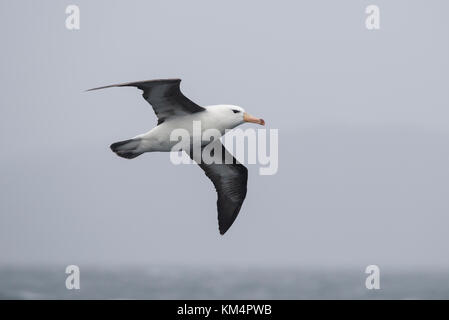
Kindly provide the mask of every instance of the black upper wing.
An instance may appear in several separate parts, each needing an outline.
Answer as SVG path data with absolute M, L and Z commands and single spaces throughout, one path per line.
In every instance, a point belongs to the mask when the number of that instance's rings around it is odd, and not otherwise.
M 248 172 L 247 168 L 238 162 L 226 149 L 218 139 L 211 144 L 216 144 L 216 147 L 222 150 L 221 155 L 217 155 L 213 163 L 208 164 L 203 161 L 200 162 L 191 155 L 191 156 L 204 171 L 207 177 L 212 180 L 218 195 L 217 203 L 219 230 L 222 235 L 229 229 L 235 220 L 239 212 L 247 193 L 247 186 Z M 225 163 L 225 159 L 230 159 L 233 163 Z M 205 150 L 203 146 L 202 151 Z
M 185 97 L 180 90 L 180 79 L 162 79 L 160 80 L 152 80 L 117 84 L 94 88 L 86 91 L 96 90 L 113 87 L 120 87 L 129 86 L 136 87 L 143 90 L 143 96 L 146 101 L 150 103 L 158 119 L 158 124 L 160 124 L 172 116 L 181 116 L 206 110 Z

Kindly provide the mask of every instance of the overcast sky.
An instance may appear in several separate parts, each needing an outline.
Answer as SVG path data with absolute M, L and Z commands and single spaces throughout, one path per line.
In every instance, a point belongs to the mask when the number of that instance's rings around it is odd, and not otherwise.
M 449 87 L 449 2 L 445 1 L 384 1 L 330 1 L 9 1 L 0 1 L 1 72 L 0 117 L 0 265 L 11 264 L 168 264 L 297 265 L 344 266 L 348 265 L 449 266 Z M 133 160 L 120 159 L 109 150 L 109 144 L 148 131 L 157 123 L 154 113 L 135 88 L 120 88 L 84 93 L 84 89 L 119 82 L 171 77 L 180 77 L 183 92 L 200 105 L 235 104 L 266 120 L 267 128 L 279 129 L 279 172 L 273 176 L 259 176 L 257 165 L 249 165 L 248 194 L 237 221 L 223 238 L 218 232 L 216 216 L 216 195 L 212 184 L 197 166 L 171 164 L 167 153 L 146 154 Z M 70 31 L 65 28 L 65 7 L 70 4 L 80 5 L 81 30 Z M 365 7 L 373 3 L 380 7 L 381 30 L 370 31 L 365 28 Z

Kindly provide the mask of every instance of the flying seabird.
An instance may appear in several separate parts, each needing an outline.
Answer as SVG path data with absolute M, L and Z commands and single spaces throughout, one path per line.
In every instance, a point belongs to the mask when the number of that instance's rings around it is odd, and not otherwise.
M 242 107 L 230 105 L 218 105 L 201 107 L 183 95 L 180 89 L 180 79 L 162 79 L 123 83 L 89 89 L 88 91 L 114 87 L 136 87 L 143 91 L 143 97 L 152 107 L 158 119 L 157 126 L 148 132 L 130 139 L 113 143 L 109 148 L 119 156 L 130 160 L 146 152 L 170 152 L 177 142 L 170 139 L 170 134 L 176 129 L 186 129 L 192 138 L 195 133 L 193 126 L 194 121 L 201 121 L 201 151 L 210 143 L 215 143 L 214 147 L 222 148 L 221 155 L 211 155 L 214 161 L 208 164 L 195 157 L 190 147 L 189 156 L 195 160 L 215 186 L 218 197 L 217 203 L 219 231 L 222 236 L 227 231 L 236 219 L 247 193 L 247 185 L 248 171 L 246 167 L 238 162 L 226 149 L 217 138 L 213 141 L 202 141 L 202 135 L 205 130 L 216 129 L 223 135 L 227 129 L 231 129 L 245 122 L 250 122 L 265 125 L 264 120 L 252 116 L 245 112 Z

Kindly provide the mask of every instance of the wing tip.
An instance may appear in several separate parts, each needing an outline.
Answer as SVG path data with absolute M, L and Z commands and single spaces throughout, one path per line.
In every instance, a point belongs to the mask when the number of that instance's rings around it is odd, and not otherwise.
M 108 88 L 112 87 L 116 87 L 118 85 L 108 85 L 110 86 L 106 86 L 91 88 L 86 90 L 83 92 L 87 92 L 97 90 Z
M 222 237 L 228 230 L 229 230 L 236 220 L 242 206 L 244 199 L 244 197 L 242 201 L 237 207 L 236 206 L 233 213 L 230 219 L 223 219 L 225 220 L 220 219 L 220 211 L 218 214 L 218 218 L 219 232 Z M 246 192 L 245 195 L 246 197 Z
M 170 83 L 181 82 L 181 78 L 169 78 L 165 79 L 158 79 L 139 81 L 133 82 L 129 82 L 104 86 L 98 87 L 93 88 L 85 90 L 84 92 L 87 92 L 97 90 L 114 87 L 134 86 L 136 86 L 140 84 L 148 83 L 152 83 L 165 82 Z

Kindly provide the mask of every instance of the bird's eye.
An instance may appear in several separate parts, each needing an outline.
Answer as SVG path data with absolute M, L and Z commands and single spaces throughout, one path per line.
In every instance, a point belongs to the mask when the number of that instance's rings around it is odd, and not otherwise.
M 241 111 L 237 110 L 232 109 L 233 113 L 239 113 Z

